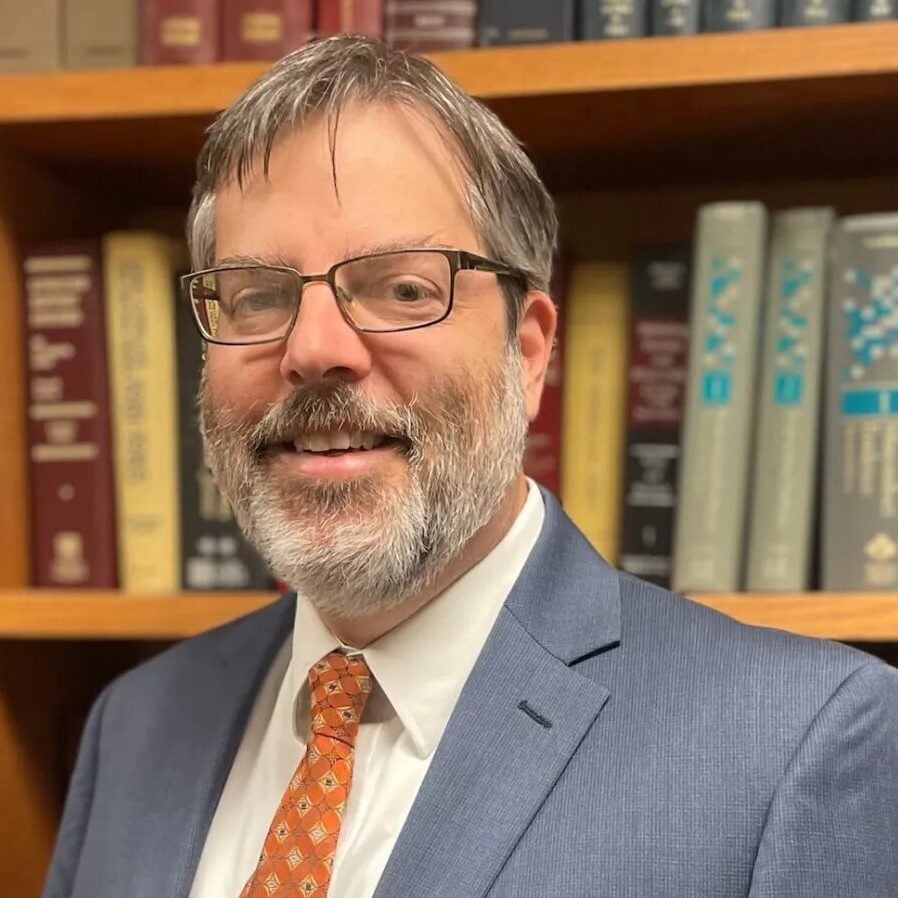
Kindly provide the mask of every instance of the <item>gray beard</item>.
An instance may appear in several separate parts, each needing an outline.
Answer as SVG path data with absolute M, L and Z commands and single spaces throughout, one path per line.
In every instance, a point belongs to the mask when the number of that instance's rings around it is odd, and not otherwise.
M 476 379 L 433 381 L 409 404 L 375 404 L 347 384 L 339 384 L 323 393 L 302 390 L 269 409 L 256 423 L 238 421 L 226 410 L 214 406 L 204 371 L 200 394 L 200 423 L 208 463 L 244 534 L 263 556 L 273 572 L 329 616 L 362 618 L 392 610 L 428 589 L 445 568 L 493 517 L 520 470 L 528 426 L 520 358 L 516 347 L 507 347 L 498 369 Z M 302 433 L 334 429 L 352 429 L 385 433 L 401 438 L 405 446 L 405 484 L 387 484 L 381 476 L 357 478 L 341 483 L 316 483 L 277 474 L 263 447 Z

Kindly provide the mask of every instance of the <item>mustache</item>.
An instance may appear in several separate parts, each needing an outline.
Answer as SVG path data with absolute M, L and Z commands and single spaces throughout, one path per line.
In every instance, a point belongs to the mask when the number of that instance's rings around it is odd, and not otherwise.
M 299 436 L 308 433 L 331 431 L 357 431 L 378 433 L 399 441 L 408 450 L 421 440 L 422 425 L 413 408 L 416 401 L 414 397 L 408 404 L 392 402 L 373 402 L 357 389 L 345 384 L 337 384 L 321 388 L 304 387 L 296 390 L 283 400 L 271 406 L 252 429 L 248 443 L 253 454 L 256 458 L 272 447 L 291 442 Z

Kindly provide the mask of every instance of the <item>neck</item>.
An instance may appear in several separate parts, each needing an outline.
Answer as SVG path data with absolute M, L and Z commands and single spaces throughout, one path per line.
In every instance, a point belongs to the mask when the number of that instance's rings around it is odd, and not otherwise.
M 321 613 L 321 617 L 332 633 L 347 645 L 361 649 L 401 624 L 441 593 L 485 557 L 504 537 L 523 507 L 527 493 L 527 482 L 521 474 L 509 487 L 497 511 L 487 524 L 470 540 L 461 553 L 446 566 L 437 578 L 426 590 L 387 612 L 363 618 L 347 619 L 337 615 Z

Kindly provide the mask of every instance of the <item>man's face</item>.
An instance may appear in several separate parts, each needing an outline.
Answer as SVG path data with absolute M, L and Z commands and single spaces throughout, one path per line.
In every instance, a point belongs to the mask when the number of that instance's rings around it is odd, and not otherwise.
M 201 396 L 201 418 L 208 460 L 241 525 L 278 574 L 327 611 L 352 617 L 392 608 L 426 586 L 491 518 L 519 473 L 529 407 L 517 341 L 507 339 L 503 293 L 494 275 L 462 271 L 457 277 L 453 309 L 447 320 L 421 330 L 362 335 L 345 322 L 326 283 L 306 286 L 294 328 L 285 342 L 253 346 L 209 346 Z M 433 246 L 484 252 L 464 205 L 459 169 L 431 122 L 419 112 L 382 105 L 348 107 L 341 115 L 333 165 L 326 122 L 313 122 L 275 145 L 267 180 L 255 172 L 242 191 L 233 185 L 220 189 L 216 201 L 216 264 L 239 257 L 279 260 L 305 273 L 323 272 L 338 261 L 387 248 Z M 346 439 L 362 448 L 343 449 Z

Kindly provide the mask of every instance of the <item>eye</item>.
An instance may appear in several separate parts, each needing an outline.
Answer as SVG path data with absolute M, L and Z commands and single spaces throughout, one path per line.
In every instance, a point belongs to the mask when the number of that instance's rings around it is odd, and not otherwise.
M 402 303 L 412 303 L 437 298 L 441 295 L 438 288 L 418 278 L 402 277 L 396 277 L 385 282 L 380 292 L 384 298 L 398 301 Z
M 233 298 L 231 305 L 231 311 L 233 315 L 249 315 L 286 308 L 288 302 L 286 297 L 281 292 L 270 290 L 257 290 L 242 291 Z

